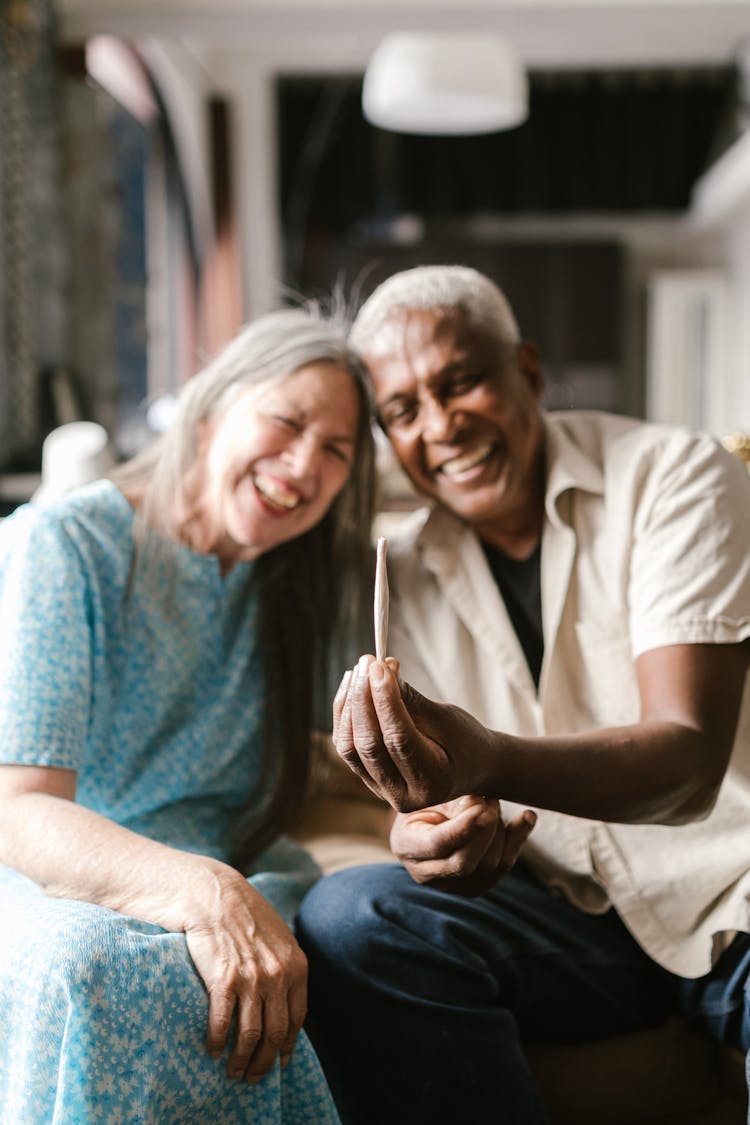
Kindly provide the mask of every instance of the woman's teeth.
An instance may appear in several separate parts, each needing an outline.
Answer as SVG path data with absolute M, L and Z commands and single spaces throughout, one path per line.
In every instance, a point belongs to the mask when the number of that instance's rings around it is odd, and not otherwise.
M 272 503 L 287 510 L 293 509 L 300 503 L 301 497 L 297 492 L 287 488 L 278 481 L 262 475 L 256 475 L 255 480 L 256 487 L 261 494 Z
M 440 470 L 443 474 L 450 476 L 457 476 L 462 473 L 467 471 L 479 464 L 487 458 L 493 450 L 494 447 L 492 443 L 487 443 L 465 454 L 448 461 L 441 465 Z

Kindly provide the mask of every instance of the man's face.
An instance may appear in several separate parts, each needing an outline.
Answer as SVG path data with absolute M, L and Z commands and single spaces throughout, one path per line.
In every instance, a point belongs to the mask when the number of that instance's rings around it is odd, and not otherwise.
M 379 419 L 414 487 L 470 523 L 489 541 L 529 521 L 538 522 L 541 512 L 543 461 L 543 429 L 539 406 L 541 378 L 533 350 L 524 345 L 501 345 L 475 329 L 468 329 L 460 316 L 436 310 L 402 310 L 390 317 L 368 349 L 365 357 L 372 375 Z

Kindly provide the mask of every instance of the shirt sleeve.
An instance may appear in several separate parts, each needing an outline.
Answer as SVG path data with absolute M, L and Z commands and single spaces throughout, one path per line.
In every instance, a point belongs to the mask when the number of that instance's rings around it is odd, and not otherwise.
M 88 584 L 82 559 L 59 517 L 30 505 L 9 516 L 0 530 L 0 762 L 58 767 L 77 771 L 83 758 L 91 708 L 92 676 L 91 664 L 92 638 Z
M 632 647 L 635 654 L 664 645 L 690 643 L 737 643 L 750 636 L 750 479 L 743 464 L 708 437 L 680 435 L 667 441 L 656 453 L 635 513 L 629 584 Z

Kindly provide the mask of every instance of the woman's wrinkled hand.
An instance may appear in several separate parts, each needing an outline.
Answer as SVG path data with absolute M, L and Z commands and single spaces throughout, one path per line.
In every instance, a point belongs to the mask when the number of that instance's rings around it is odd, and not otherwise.
M 384 663 L 364 655 L 352 671 L 344 676 L 334 701 L 333 740 L 338 754 L 372 791 L 387 801 L 399 812 L 408 812 L 436 805 L 466 793 L 480 791 L 487 767 L 495 750 L 497 736 L 460 708 L 431 701 L 398 678 L 398 663 L 390 657 Z
M 233 1016 L 237 1021 L 227 1070 L 230 1077 L 256 1082 L 268 1073 L 279 1058 L 282 1066 L 288 1061 L 305 1018 L 307 1003 L 307 960 L 288 926 L 272 907 L 236 870 L 217 865 L 210 902 L 201 916 L 187 921 L 184 928 L 190 955 L 209 995 L 209 1014 L 206 1048 L 217 1059 L 226 1047 Z
M 391 831 L 391 849 L 416 882 L 461 895 L 472 896 L 484 893 L 496 884 L 514 865 L 536 822 L 536 814 L 527 808 L 506 824 L 502 817 L 500 804 L 497 800 L 474 795 L 466 795 L 454 800 L 415 812 L 397 815 Z

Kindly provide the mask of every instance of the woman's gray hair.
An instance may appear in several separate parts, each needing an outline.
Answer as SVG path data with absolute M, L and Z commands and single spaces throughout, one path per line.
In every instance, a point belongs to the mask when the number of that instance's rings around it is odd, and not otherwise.
M 330 363 L 350 373 L 361 401 L 353 472 L 335 504 L 343 520 L 351 522 L 358 511 L 358 488 L 369 472 L 369 418 L 370 408 L 368 382 L 364 365 L 346 337 L 347 325 L 342 317 L 324 315 L 314 304 L 303 308 L 289 308 L 270 313 L 246 325 L 202 370 L 187 381 L 179 395 L 175 415 L 167 431 L 144 452 L 111 474 L 122 490 L 141 493 L 139 516 L 145 528 L 154 528 L 179 539 L 182 525 L 191 513 L 185 485 L 198 456 L 201 425 L 223 412 L 250 387 L 257 387 L 259 396 L 270 383 L 280 382 L 301 368 L 314 363 Z
M 131 577 L 140 566 L 144 581 L 149 581 L 150 557 L 158 567 L 170 554 L 162 548 L 172 540 L 182 540 L 192 511 L 187 483 L 199 457 L 201 424 L 230 406 L 248 387 L 257 387 L 260 396 L 269 383 L 280 382 L 309 364 L 330 363 L 350 373 L 360 403 L 352 469 L 347 482 L 321 521 L 305 533 L 268 551 L 254 562 L 248 582 L 248 594 L 257 597 L 256 635 L 247 639 L 249 652 L 255 647 L 262 654 L 263 684 L 248 685 L 248 690 L 264 693 L 264 773 L 258 788 L 271 794 L 260 811 L 252 795 L 236 820 L 233 847 L 234 862 L 243 871 L 250 857 L 291 824 L 303 800 L 310 771 L 310 731 L 325 710 L 330 714 L 331 688 L 359 648 L 371 607 L 372 557 L 370 533 L 374 494 L 374 450 L 367 371 L 348 341 L 344 317 L 327 316 L 314 305 L 270 313 L 247 326 L 213 361 L 184 385 L 170 428 L 150 448 L 111 474 L 115 483 L 138 502 L 139 536 Z
M 441 310 L 458 313 L 467 326 L 489 335 L 503 345 L 519 343 L 520 337 L 519 328 L 509 303 L 500 289 L 489 278 L 472 268 L 459 265 L 427 265 L 398 272 L 379 285 L 358 311 L 350 336 L 351 342 L 361 351 L 366 352 L 384 324 L 401 310 Z

